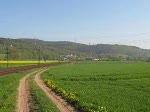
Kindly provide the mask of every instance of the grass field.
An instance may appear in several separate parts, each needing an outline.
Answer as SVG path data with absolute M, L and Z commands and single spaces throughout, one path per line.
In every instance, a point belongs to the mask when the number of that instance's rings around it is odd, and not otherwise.
M 25 72 L 22 72 L 10 75 L 5 76 L 1 76 L 0 79 L 0 112 L 15 112 L 16 110 L 17 96 L 18 92 L 17 94 L 18 90 L 17 90 L 18 88 L 20 79 L 24 77 L 29 71 Z
M 52 80 L 54 84 L 63 89 L 70 92 L 75 93 L 77 100 L 78 98 L 81 103 L 86 103 L 86 105 L 94 105 L 102 107 L 106 107 L 106 109 L 110 112 L 150 112 L 150 63 L 138 62 L 101 62 L 97 63 L 97 62 L 92 63 L 88 62 L 90 63 L 79 63 L 64 65 L 57 67 L 53 68 L 42 75 L 43 80 L 48 79 Z

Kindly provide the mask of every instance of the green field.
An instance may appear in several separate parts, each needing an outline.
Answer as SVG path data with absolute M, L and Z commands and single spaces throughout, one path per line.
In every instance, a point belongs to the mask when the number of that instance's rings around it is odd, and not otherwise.
M 15 74 L 3 76 L 0 76 L 0 112 L 15 112 L 16 108 L 18 89 L 19 83 L 21 78 L 22 78 L 28 73 L 32 71 L 28 71 L 26 72 L 20 72 Z
M 88 105 L 94 105 L 102 107 L 106 107 L 108 112 L 150 112 L 150 63 L 138 62 L 91 62 L 87 63 L 77 63 L 65 65 L 53 68 L 46 72 L 42 75 L 43 80 L 48 79 L 52 80 L 54 82 L 53 83 L 67 91 L 72 92 L 76 94 L 77 99 L 79 99 L 81 103 L 84 102 Z

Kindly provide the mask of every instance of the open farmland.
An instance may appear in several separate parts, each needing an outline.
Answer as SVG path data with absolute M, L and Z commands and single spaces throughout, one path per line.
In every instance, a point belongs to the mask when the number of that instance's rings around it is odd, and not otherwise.
M 90 63 L 79 63 L 64 65 L 53 68 L 46 72 L 42 75 L 43 80 L 47 79 L 52 81 L 57 87 L 61 88 L 66 91 L 71 92 L 75 94 L 75 98 L 79 101 L 81 105 L 87 106 L 94 105 L 103 109 L 104 108 L 110 112 L 149 112 L 150 110 L 150 76 L 150 63 L 138 62 L 105 62 L 95 63 L 97 62 L 92 63 L 88 62 Z

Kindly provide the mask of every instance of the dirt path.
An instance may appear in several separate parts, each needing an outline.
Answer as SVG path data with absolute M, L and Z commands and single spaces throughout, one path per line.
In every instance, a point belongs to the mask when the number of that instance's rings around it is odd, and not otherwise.
M 58 96 L 46 86 L 42 80 L 41 81 L 40 74 L 41 74 L 45 71 L 47 70 L 44 70 L 42 71 L 36 74 L 38 75 L 35 76 L 35 80 L 38 85 L 45 93 L 53 102 L 58 108 L 61 112 L 75 112 L 75 109 L 64 100 L 59 96 Z
M 30 90 L 28 80 L 30 76 L 31 75 L 36 74 L 35 79 L 35 80 L 37 84 L 53 102 L 58 108 L 60 111 L 61 112 L 75 112 L 75 109 L 59 96 L 58 96 L 46 86 L 43 82 L 40 77 L 40 73 L 41 74 L 47 70 L 48 69 L 45 69 L 41 70 L 37 70 L 31 73 L 26 75 L 23 79 L 20 80 L 20 82 L 18 90 L 17 105 L 17 110 L 15 111 L 20 112 L 29 112 L 30 110 L 30 97 L 31 99 L 29 88 Z
M 30 95 L 29 88 L 28 80 L 30 76 L 30 75 L 34 74 L 40 70 L 37 70 L 27 75 L 22 79 L 21 78 L 18 90 L 17 105 L 17 112 L 29 112 L 29 99 Z

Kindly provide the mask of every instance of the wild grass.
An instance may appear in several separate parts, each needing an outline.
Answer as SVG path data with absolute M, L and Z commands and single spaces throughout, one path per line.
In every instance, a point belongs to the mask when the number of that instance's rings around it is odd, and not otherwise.
M 45 79 L 49 79 L 53 81 L 57 86 L 61 87 L 65 90 L 71 92 L 76 93 L 76 97 L 82 102 L 86 102 L 88 104 L 93 104 L 99 106 L 103 106 L 107 108 L 108 112 L 149 112 L 150 110 L 150 99 L 149 101 L 150 95 L 150 63 L 142 62 L 102 62 L 94 63 L 90 62 L 92 63 L 78 63 L 65 65 L 53 68 L 48 71 L 42 75 L 43 80 Z

